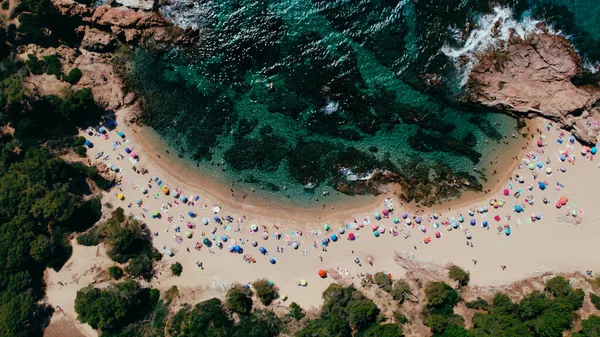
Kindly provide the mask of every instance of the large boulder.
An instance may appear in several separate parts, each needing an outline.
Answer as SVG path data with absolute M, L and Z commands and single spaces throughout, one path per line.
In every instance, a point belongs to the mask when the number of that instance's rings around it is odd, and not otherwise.
M 115 0 L 116 2 L 117 3 L 129 8 L 138 9 L 149 11 L 153 9 L 156 3 L 156 0 Z
M 81 44 L 82 48 L 92 52 L 100 52 L 98 53 L 110 52 L 114 50 L 117 44 L 116 37 L 109 33 L 101 31 L 97 29 L 87 27 Z
M 598 134 L 597 123 L 592 122 L 600 117 L 592 109 L 600 100 L 600 88 L 597 84 L 576 85 L 574 80 L 583 72 L 581 58 L 565 38 L 544 33 L 533 33 L 524 39 L 517 36 L 512 36 L 504 49 L 496 48 L 481 54 L 477 64 L 471 71 L 467 84 L 468 94 L 467 99 L 474 104 L 502 110 L 518 116 L 531 116 L 540 115 L 560 123 L 565 128 L 574 131 L 577 137 L 586 142 L 594 143 Z

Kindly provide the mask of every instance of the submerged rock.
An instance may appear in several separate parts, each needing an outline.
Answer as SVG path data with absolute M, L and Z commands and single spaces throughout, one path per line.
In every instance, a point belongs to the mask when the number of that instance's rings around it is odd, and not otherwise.
M 543 33 L 533 33 L 524 39 L 514 35 L 509 39 L 506 49 L 491 49 L 479 56 L 479 62 L 470 73 L 467 85 L 468 91 L 467 100 L 476 104 L 505 111 L 514 115 L 531 117 L 536 115 L 543 116 L 557 122 L 565 129 L 572 130 L 580 140 L 590 143 L 595 142 L 600 128 L 592 121 L 600 119 L 593 108 L 600 100 L 600 88 L 597 81 L 588 81 L 584 84 L 577 81 L 578 77 L 583 73 L 582 60 L 573 48 L 570 42 L 564 38 Z

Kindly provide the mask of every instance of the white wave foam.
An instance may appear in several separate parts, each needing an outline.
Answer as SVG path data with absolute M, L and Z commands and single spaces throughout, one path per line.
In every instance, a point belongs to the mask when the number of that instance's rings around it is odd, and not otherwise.
M 337 111 L 338 111 L 339 107 L 339 102 L 333 101 L 328 99 L 326 102 L 326 104 L 322 109 L 321 107 L 321 111 L 327 115 L 331 115 Z
M 205 1 L 201 2 L 185 0 L 170 0 L 158 10 L 161 14 L 175 25 L 184 28 L 189 27 L 193 29 L 198 29 L 211 15 L 210 7 L 209 6 L 210 2 Z
M 367 173 L 363 174 L 355 174 L 354 172 L 347 168 L 342 167 L 339 171 L 339 173 L 343 175 L 346 179 L 348 181 L 368 180 L 371 179 L 375 171 L 371 171 Z
M 493 8 L 493 13 L 482 15 L 476 20 L 476 28 L 472 30 L 462 46 L 457 47 L 453 47 L 446 44 L 441 50 L 445 55 L 453 59 L 457 62 L 457 67 L 461 75 L 461 86 L 465 84 L 471 71 L 477 60 L 476 53 L 485 51 L 493 47 L 498 47 L 501 41 L 507 41 L 511 35 L 512 30 L 515 34 L 523 38 L 530 33 L 539 31 L 535 26 L 540 22 L 526 16 L 520 21 L 516 21 L 513 17 L 513 11 L 508 7 L 502 7 L 498 6 Z M 456 36 L 457 31 L 456 27 L 449 27 L 449 31 L 452 35 Z M 458 60 L 462 57 L 466 57 L 468 62 L 459 64 Z M 497 22 L 500 24 L 496 27 Z

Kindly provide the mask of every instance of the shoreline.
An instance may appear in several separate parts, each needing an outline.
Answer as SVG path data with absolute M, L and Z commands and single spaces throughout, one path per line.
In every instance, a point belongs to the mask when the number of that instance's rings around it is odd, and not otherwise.
M 311 225 L 320 222 L 324 219 L 330 221 L 339 220 L 346 217 L 348 212 L 354 213 L 372 209 L 381 205 L 383 200 L 389 197 L 397 198 L 396 193 L 401 189 L 395 184 L 386 185 L 388 192 L 382 193 L 376 196 L 370 195 L 341 195 L 342 199 L 329 202 L 329 198 L 316 191 L 314 196 L 319 202 L 314 205 L 304 205 L 270 200 L 267 196 L 254 194 L 247 190 L 241 189 L 246 198 L 232 197 L 228 188 L 232 184 L 223 177 L 207 176 L 189 162 L 173 154 L 177 151 L 173 149 L 150 127 L 134 123 L 128 126 L 133 131 L 135 136 L 131 137 L 146 156 L 151 157 L 156 154 L 160 154 L 160 159 L 153 158 L 152 163 L 161 171 L 175 178 L 180 185 L 187 185 L 210 195 L 222 204 L 242 209 L 265 216 L 272 216 L 274 207 L 276 208 L 281 221 L 303 223 L 309 220 Z M 488 193 L 469 190 L 463 190 L 458 198 L 442 201 L 429 207 L 418 206 L 413 202 L 408 203 L 400 202 L 403 207 L 413 211 L 424 208 L 441 209 L 459 207 L 484 200 L 491 194 L 495 193 L 501 189 L 503 180 L 507 178 L 518 164 L 512 157 L 521 157 L 526 150 L 527 139 L 519 131 L 516 141 L 519 147 L 510 148 L 496 156 L 497 162 L 493 165 L 498 166 L 496 175 L 491 175 L 490 165 L 483 165 L 488 169 L 480 172 L 487 175 L 488 181 L 482 183 L 483 187 Z M 535 129 L 540 123 L 534 119 L 527 119 L 527 124 L 524 128 Z M 123 124 L 123 112 L 116 111 L 116 119 Z M 241 190 L 237 187 L 233 189 L 236 193 Z M 319 207 L 322 201 L 325 207 Z M 311 213 L 307 220 L 307 212 Z

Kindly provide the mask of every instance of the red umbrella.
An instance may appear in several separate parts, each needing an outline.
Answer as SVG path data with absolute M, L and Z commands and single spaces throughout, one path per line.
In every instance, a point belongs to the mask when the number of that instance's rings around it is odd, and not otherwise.
M 352 241 L 355 240 L 356 237 L 355 236 L 353 233 L 349 233 L 348 235 L 348 239 Z

